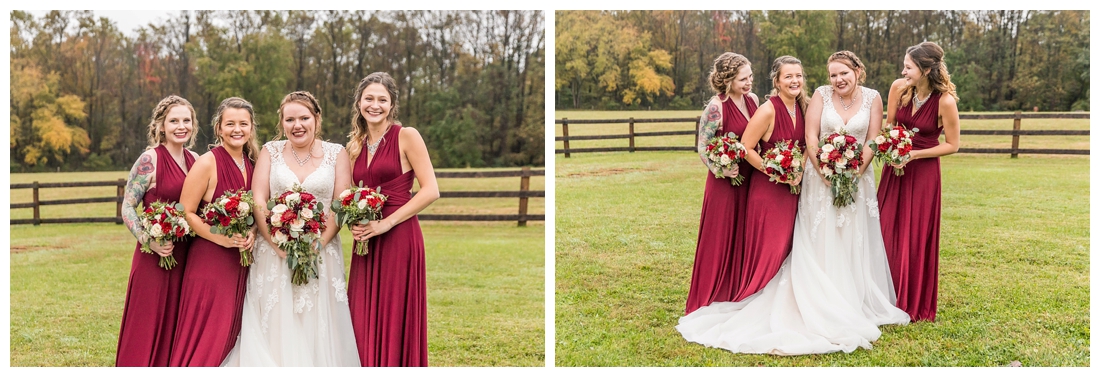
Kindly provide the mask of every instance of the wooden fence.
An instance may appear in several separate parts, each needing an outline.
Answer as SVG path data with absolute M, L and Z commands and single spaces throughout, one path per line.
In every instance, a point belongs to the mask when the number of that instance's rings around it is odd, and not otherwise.
M 635 138 L 646 137 L 681 135 L 697 135 L 699 117 L 685 118 L 672 118 L 638 119 L 632 117 L 628 119 L 577 119 L 571 120 L 564 118 L 555 120 L 555 124 L 562 124 L 562 135 L 555 138 L 563 143 L 563 149 L 555 149 L 555 154 L 564 154 L 567 159 L 572 153 L 633 151 L 696 151 L 695 146 L 669 146 L 635 147 Z M 960 148 L 958 153 L 1003 154 L 1007 153 L 1014 159 L 1021 153 L 1032 154 L 1054 154 L 1089 155 L 1089 149 L 1019 149 L 1020 136 L 1056 135 L 1061 136 L 1073 135 L 1078 136 L 1089 136 L 1089 130 L 1021 130 L 1022 119 L 1089 119 L 1089 113 L 1025 113 L 1017 112 L 1013 114 L 960 114 L 960 120 L 984 120 L 1013 119 L 1013 130 L 960 130 L 961 135 L 1012 135 L 1012 148 Z M 569 136 L 569 124 L 622 124 L 628 124 L 628 134 Z M 649 132 L 635 132 L 634 125 L 641 123 L 678 123 L 691 122 L 694 130 Z M 583 140 L 605 140 L 608 139 L 628 139 L 628 147 L 570 148 L 570 141 Z
M 35 182 L 9 185 L 11 190 L 32 189 L 32 202 L 11 204 L 10 209 L 33 208 L 33 217 L 29 219 L 11 219 L 10 224 L 28 224 L 73 223 L 113 222 L 122 225 L 122 203 L 124 195 L 125 179 L 114 181 L 45 183 Z M 517 214 L 492 215 L 480 214 L 419 214 L 418 219 L 423 220 L 452 221 L 516 221 L 519 226 L 526 226 L 528 221 L 545 221 L 545 214 L 528 214 L 528 198 L 545 196 L 545 190 L 530 190 L 530 177 L 535 176 L 545 176 L 545 169 L 532 170 L 529 166 L 519 170 L 470 172 L 436 172 L 436 178 L 479 178 L 520 177 L 520 187 L 518 191 L 440 191 L 440 198 L 519 198 Z M 40 211 L 41 206 L 54 205 L 82 204 L 87 203 L 116 203 L 116 215 L 112 217 L 41 218 Z M 68 199 L 57 200 L 39 200 L 40 189 L 50 188 L 101 187 L 117 187 L 116 196 L 106 197 Z

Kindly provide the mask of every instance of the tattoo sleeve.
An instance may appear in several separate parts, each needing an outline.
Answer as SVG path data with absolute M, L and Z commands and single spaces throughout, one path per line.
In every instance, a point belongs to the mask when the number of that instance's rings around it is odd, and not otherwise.
M 124 197 L 122 205 L 122 215 L 124 223 L 139 242 L 142 241 L 142 234 L 143 229 L 138 214 L 137 209 L 150 185 L 152 179 L 155 173 L 155 166 L 150 155 L 143 153 L 133 167 L 131 171 L 125 188 Z
M 700 122 L 697 143 L 697 150 L 703 163 L 713 172 L 715 168 L 714 163 L 707 158 L 705 148 L 709 140 L 715 136 L 722 122 L 722 116 L 718 101 L 712 101 L 708 105 L 699 121 Z

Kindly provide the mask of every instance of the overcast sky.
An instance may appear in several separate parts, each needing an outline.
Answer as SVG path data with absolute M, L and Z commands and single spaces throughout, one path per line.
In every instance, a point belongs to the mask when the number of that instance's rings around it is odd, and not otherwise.
M 134 35 L 134 30 L 141 26 L 145 26 L 151 22 L 166 19 L 180 11 L 156 10 L 93 10 L 97 17 L 105 17 L 115 22 L 119 30 L 127 35 Z M 30 10 L 28 11 L 37 17 L 41 17 L 47 13 L 47 10 Z

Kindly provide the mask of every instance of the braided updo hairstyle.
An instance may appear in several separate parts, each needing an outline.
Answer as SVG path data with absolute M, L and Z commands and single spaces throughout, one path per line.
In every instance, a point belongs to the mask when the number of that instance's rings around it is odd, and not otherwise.
M 714 60 L 713 67 L 708 78 L 709 84 L 714 91 L 718 94 L 726 93 L 729 88 L 729 84 L 736 76 L 740 69 L 751 63 L 743 55 L 731 52 L 725 52 Z
M 286 105 L 290 103 L 297 103 L 305 107 L 315 118 L 315 139 L 320 139 L 321 135 L 321 127 L 322 121 L 321 114 L 322 110 L 316 98 L 309 91 L 295 91 L 285 96 L 280 105 L 278 112 L 280 119 L 280 124 L 277 128 L 276 137 L 272 140 L 280 140 L 284 135 L 284 131 L 281 125 L 283 114 L 283 110 Z
M 861 85 L 865 82 L 866 76 L 866 67 L 856 55 L 850 51 L 845 50 L 833 53 L 828 59 L 827 64 L 835 62 L 840 62 L 856 72 L 856 81 L 857 85 Z
M 934 42 L 923 42 L 917 45 L 909 47 L 906 52 L 911 61 L 922 71 L 929 70 L 926 76 L 933 93 L 946 93 L 958 100 L 958 96 L 956 93 L 956 87 L 951 81 L 946 65 L 943 60 L 944 54 L 944 50 Z M 900 104 L 908 103 L 916 94 L 916 85 L 910 85 L 901 91 Z
M 189 149 L 193 147 L 197 133 L 196 118 L 196 113 L 192 105 L 188 100 L 176 95 L 170 95 L 160 101 L 154 109 L 148 127 L 147 137 L 149 144 L 147 149 L 155 148 L 167 140 L 164 127 L 163 126 L 169 111 L 176 106 L 184 106 L 190 111 L 193 128 L 191 135 L 184 147 Z

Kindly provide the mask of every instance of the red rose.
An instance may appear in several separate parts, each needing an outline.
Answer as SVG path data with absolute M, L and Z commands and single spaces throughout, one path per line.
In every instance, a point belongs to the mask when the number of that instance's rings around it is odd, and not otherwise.
M 229 225 L 231 221 L 231 218 L 227 216 L 221 216 L 219 220 L 220 220 L 220 225 L 224 227 Z
M 302 202 L 310 202 L 314 200 L 315 198 L 313 195 L 307 192 L 302 192 L 300 196 Z
M 290 211 L 285 211 L 281 217 L 281 222 L 285 223 L 289 223 L 293 221 L 297 218 L 297 216 L 294 212 Z
M 831 161 L 838 161 L 842 156 L 841 152 L 839 150 L 835 150 L 831 152 L 830 153 L 828 159 Z
M 231 199 L 225 206 L 226 211 L 230 213 L 236 213 L 238 208 L 239 202 L 239 201 Z
M 845 135 L 845 139 L 846 143 L 851 144 L 855 144 L 856 142 L 856 138 L 853 136 L 849 135 Z

